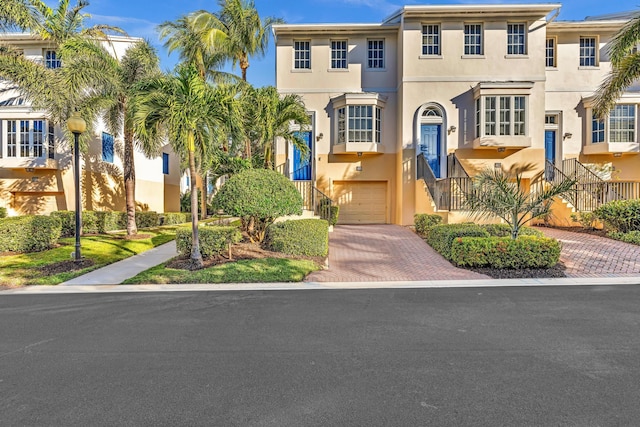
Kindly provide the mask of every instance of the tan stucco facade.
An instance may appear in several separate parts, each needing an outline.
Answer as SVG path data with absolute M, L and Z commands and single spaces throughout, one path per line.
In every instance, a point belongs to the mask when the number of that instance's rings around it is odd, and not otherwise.
M 612 170 L 611 179 L 640 181 L 640 163 L 637 107 L 635 118 L 635 140 L 628 143 L 592 141 L 590 99 L 611 67 L 605 53 L 607 44 L 628 18 L 594 19 L 578 22 L 559 22 L 555 20 L 560 4 L 493 5 L 439 5 L 405 6 L 381 24 L 305 24 L 276 26 L 276 83 L 280 93 L 296 93 L 302 96 L 312 119 L 311 133 L 314 146 L 311 161 L 314 185 L 335 200 L 345 197 L 335 194 L 334 183 L 371 181 L 387 183 L 386 222 L 405 225 L 412 224 L 414 213 L 437 212 L 450 222 L 469 220 L 462 212 L 447 212 L 437 208 L 423 180 L 417 177 L 417 156 L 422 152 L 432 156 L 431 168 L 440 180 L 448 177 L 448 155 L 453 154 L 470 177 L 483 169 L 528 164 L 533 168 L 525 176 L 527 182 L 541 175 L 547 158 L 560 168 L 564 159 L 574 158 L 595 169 Z M 350 138 L 358 139 L 358 120 L 350 121 L 361 106 L 374 106 L 365 127 L 372 132 L 364 142 L 351 142 Z M 276 149 L 277 164 L 294 169 L 292 149 L 281 142 Z M 581 66 L 581 44 L 595 43 L 595 65 Z M 480 34 L 480 47 L 476 50 L 467 43 L 474 30 Z M 384 42 L 384 66 L 370 60 L 378 57 L 380 39 Z M 631 87 L 621 102 L 640 104 Z M 522 34 L 523 46 L 516 46 L 514 34 Z M 559 208 L 557 212 L 566 217 L 572 211 Z M 437 149 L 428 146 L 437 139 Z M 377 123 L 376 108 L 382 112 Z

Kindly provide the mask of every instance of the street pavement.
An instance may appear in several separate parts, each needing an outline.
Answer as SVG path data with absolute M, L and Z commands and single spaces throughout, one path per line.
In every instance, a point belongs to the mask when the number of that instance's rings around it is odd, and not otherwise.
M 335 290 L 78 294 L 54 295 L 0 295 L 0 425 L 52 425 L 76 426 L 125 425 L 322 426 L 398 426 L 421 425 L 448 426 L 636 426 L 640 417 L 640 286 Z

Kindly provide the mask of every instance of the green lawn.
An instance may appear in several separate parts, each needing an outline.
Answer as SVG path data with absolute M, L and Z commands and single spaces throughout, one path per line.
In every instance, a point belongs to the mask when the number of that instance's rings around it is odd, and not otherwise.
M 60 239 L 59 247 L 46 251 L 5 256 L 0 256 L 0 285 L 20 286 L 25 285 L 55 285 L 101 267 L 153 248 L 175 239 L 175 226 L 166 226 L 157 228 L 140 230 L 139 234 L 150 234 L 149 238 L 134 240 L 126 240 L 121 238 L 122 235 L 100 235 L 81 237 L 81 249 L 83 257 L 91 260 L 95 263 L 91 266 L 80 270 L 47 275 L 42 269 L 43 267 L 71 259 L 71 254 L 75 249 L 75 241 L 73 237 Z
M 306 260 L 299 260 L 266 258 L 264 259 L 242 260 L 219 265 L 196 271 L 190 271 L 167 268 L 165 264 L 152 268 L 122 283 L 127 284 L 156 284 L 179 283 L 239 283 L 272 282 L 301 282 L 308 273 L 321 269 L 319 265 L 312 261 Z

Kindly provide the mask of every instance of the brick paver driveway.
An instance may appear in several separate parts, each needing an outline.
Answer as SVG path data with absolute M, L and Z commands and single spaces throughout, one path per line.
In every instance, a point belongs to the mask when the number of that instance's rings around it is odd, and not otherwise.
M 306 280 L 310 282 L 394 281 L 487 279 L 487 276 L 452 266 L 449 262 L 436 252 L 411 230 L 397 225 L 338 225 L 330 235 L 329 269 L 312 273 Z
M 547 236 L 562 241 L 561 261 L 566 265 L 566 277 L 604 277 L 627 276 L 636 276 L 640 274 L 640 247 L 635 245 L 593 235 L 543 227 L 537 228 Z

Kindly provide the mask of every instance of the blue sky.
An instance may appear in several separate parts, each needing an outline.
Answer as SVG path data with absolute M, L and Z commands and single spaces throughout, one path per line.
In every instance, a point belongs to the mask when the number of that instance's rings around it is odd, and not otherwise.
M 282 18 L 288 23 L 342 23 L 379 22 L 403 5 L 421 4 L 542 3 L 534 1 L 491 1 L 483 2 L 459 0 L 417 1 L 409 0 L 254 0 L 261 17 L 271 16 Z M 180 16 L 199 9 L 218 10 L 218 2 L 214 0 L 90 0 L 90 4 L 85 10 L 93 15 L 93 22 L 120 26 L 131 35 L 148 39 L 156 46 L 161 57 L 163 69 L 172 69 L 177 59 L 177 53 L 168 56 L 157 35 L 156 26 L 162 22 L 174 20 Z M 618 0 L 610 2 L 599 0 L 566 0 L 562 4 L 559 20 L 580 20 L 588 16 L 627 11 L 638 10 L 640 0 Z M 270 85 L 275 84 L 274 75 L 275 64 L 273 46 L 273 39 L 264 58 L 251 58 L 247 79 L 256 86 Z M 57 4 L 53 0 L 48 4 Z M 234 71 L 239 74 L 239 69 Z

